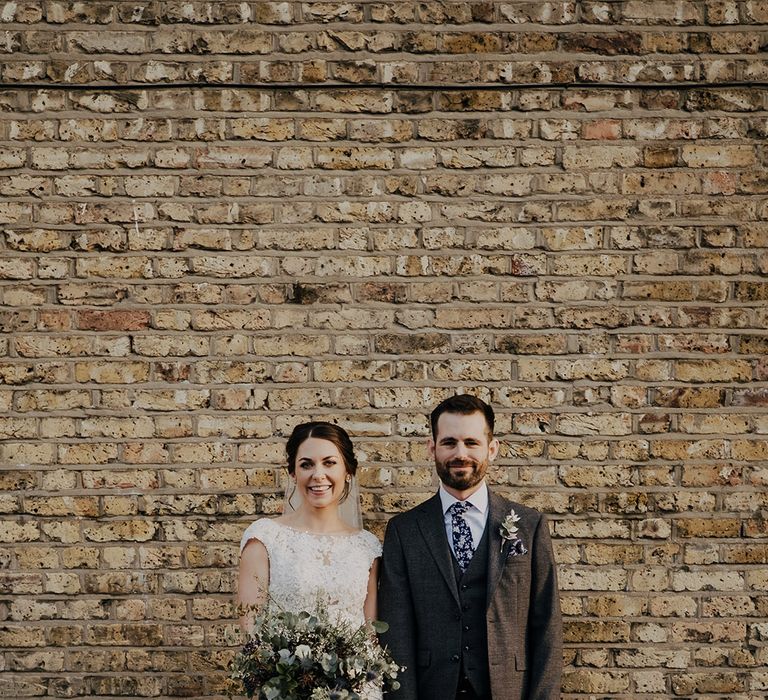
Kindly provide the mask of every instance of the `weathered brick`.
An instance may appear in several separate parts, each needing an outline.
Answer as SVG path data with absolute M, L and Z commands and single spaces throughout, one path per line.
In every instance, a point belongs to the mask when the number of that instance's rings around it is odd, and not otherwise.
M 18 523 L 11 521 L 2 521 L 0 524 L 0 541 L 7 543 L 18 542 L 31 542 L 39 539 L 40 535 L 39 528 L 35 523 Z
M 677 362 L 676 371 L 676 378 L 682 381 L 715 381 L 748 381 L 752 374 L 750 363 L 743 360 L 725 360 L 721 361 L 711 360 L 692 360 L 684 361 Z

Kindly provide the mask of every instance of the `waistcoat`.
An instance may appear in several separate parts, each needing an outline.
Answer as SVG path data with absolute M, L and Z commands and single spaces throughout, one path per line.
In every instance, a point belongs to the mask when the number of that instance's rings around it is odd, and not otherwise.
M 490 698 L 490 684 L 486 621 L 487 595 L 487 568 L 489 552 L 488 526 L 486 526 L 483 535 L 466 571 L 462 573 L 454 557 L 453 564 L 461 606 L 461 649 L 462 671 L 470 682 L 476 694 L 481 698 Z

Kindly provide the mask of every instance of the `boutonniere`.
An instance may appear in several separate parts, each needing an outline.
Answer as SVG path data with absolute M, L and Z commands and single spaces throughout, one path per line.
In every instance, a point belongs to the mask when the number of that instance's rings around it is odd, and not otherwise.
M 518 536 L 518 529 L 517 524 L 521 517 L 516 513 L 514 509 L 510 509 L 509 514 L 505 517 L 500 526 L 499 531 L 502 540 L 501 545 L 502 551 L 506 540 L 512 544 L 509 552 L 509 556 L 526 554 L 527 550 L 522 541 Z

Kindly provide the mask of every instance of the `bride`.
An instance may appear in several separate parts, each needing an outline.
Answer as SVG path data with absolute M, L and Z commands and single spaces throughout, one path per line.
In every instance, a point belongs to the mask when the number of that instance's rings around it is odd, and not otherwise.
M 261 518 L 247 528 L 242 536 L 238 600 L 241 605 L 255 607 L 273 604 L 286 611 L 313 611 L 320 599 L 326 604 L 329 615 L 356 627 L 376 617 L 376 588 L 381 545 L 373 534 L 362 529 L 359 523 L 359 500 L 356 493 L 351 497 L 357 465 L 351 440 L 342 428 L 328 422 L 310 422 L 295 426 L 286 446 L 288 471 L 292 481 L 283 515 L 274 519 Z M 354 524 L 344 519 L 339 506 L 344 503 L 352 508 Z M 252 622 L 252 614 L 241 617 L 241 625 L 247 632 Z

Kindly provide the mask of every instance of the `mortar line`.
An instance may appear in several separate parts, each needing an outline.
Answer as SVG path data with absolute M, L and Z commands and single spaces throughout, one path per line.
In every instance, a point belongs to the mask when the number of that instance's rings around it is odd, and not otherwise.
M 172 82 L 161 84 L 127 83 L 118 85 L 108 84 L 9 83 L 0 83 L 0 90 L 17 90 L 122 91 L 184 89 L 248 89 L 271 90 L 309 90 L 313 91 L 328 90 L 384 90 L 407 92 L 422 90 L 458 92 L 501 91 L 533 89 L 653 90 L 695 89 L 768 88 L 768 81 L 736 81 L 714 82 L 699 81 L 623 83 L 619 82 L 585 82 L 576 82 L 477 84 L 458 84 L 422 83 L 417 84 L 365 83 L 338 83 L 334 82 L 314 83 L 246 83 Z

